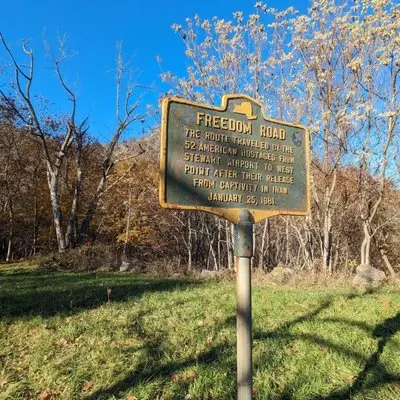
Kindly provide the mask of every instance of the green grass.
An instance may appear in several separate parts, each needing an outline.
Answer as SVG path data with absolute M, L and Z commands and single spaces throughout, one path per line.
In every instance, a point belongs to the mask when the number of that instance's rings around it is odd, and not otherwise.
M 0 399 L 127 399 L 131 400 L 182 399 L 204 399 L 235 400 L 235 284 L 231 282 L 201 281 L 177 279 L 153 279 L 132 274 L 108 273 L 63 273 L 37 270 L 32 267 L 0 267 Z M 261 285 L 253 285 L 253 378 L 255 399 L 400 399 L 400 294 L 385 287 L 373 293 L 359 294 L 348 289 L 311 289 L 273 288 Z

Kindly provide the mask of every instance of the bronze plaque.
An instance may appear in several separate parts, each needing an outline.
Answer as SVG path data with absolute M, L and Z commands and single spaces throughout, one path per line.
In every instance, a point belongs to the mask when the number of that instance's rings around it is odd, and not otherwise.
M 252 213 L 255 222 L 274 215 L 284 214 L 295 215 L 306 215 L 310 210 L 309 179 L 309 142 L 308 133 L 305 127 L 267 118 L 263 114 L 261 104 L 252 98 L 245 95 L 227 95 L 223 97 L 221 108 L 186 101 L 176 97 L 171 97 L 164 100 L 162 108 L 160 201 L 162 207 L 178 209 L 201 210 L 217 214 L 237 224 L 240 210 L 247 209 Z

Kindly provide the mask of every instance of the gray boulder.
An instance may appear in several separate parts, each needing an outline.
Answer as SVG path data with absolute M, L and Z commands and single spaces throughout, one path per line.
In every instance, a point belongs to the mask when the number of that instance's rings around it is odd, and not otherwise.
M 200 275 L 201 277 L 206 278 L 212 278 L 217 277 L 222 275 L 223 271 L 210 270 L 202 269 Z
M 122 262 L 119 269 L 120 272 L 125 272 L 129 270 L 130 268 L 130 263 L 127 261 L 122 261 Z
M 280 264 L 274 268 L 268 275 L 271 280 L 275 283 L 280 284 L 284 284 L 288 282 L 294 273 L 295 272 L 291 269 Z
M 384 272 L 373 267 L 367 264 L 360 264 L 356 269 L 356 275 L 352 282 L 354 286 L 363 287 L 378 287 L 386 280 L 386 276 Z

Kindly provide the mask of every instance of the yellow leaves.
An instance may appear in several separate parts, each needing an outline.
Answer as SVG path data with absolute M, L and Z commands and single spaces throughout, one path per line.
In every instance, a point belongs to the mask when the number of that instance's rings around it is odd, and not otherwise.
M 117 236 L 117 241 L 120 243 L 125 243 L 127 238 L 129 243 L 134 243 L 140 245 L 144 245 L 153 243 L 157 238 L 157 234 L 151 226 L 147 225 L 142 226 L 138 225 L 129 230 L 128 235 L 124 232 Z

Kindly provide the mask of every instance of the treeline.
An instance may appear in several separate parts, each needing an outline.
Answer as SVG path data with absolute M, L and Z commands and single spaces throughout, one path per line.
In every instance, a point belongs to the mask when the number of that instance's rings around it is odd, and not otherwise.
M 119 144 L 116 154 L 120 161 L 109 178 L 107 189 L 102 197 L 101 204 L 82 243 L 70 243 L 69 249 L 92 246 L 105 247 L 113 261 L 112 266 L 118 267 L 124 259 L 139 268 L 155 263 L 169 265 L 177 270 L 186 271 L 203 269 L 218 270 L 234 267 L 233 242 L 233 225 L 218 217 L 200 212 L 164 210 L 160 208 L 158 198 L 159 173 L 158 169 L 159 149 L 159 134 L 156 132 L 138 141 L 132 140 Z M 2 170 L 1 181 L 1 206 L 0 255 L 2 260 L 16 260 L 37 255 L 50 255 L 58 250 L 45 167 L 39 156 L 37 143 L 23 131 L 3 119 L 0 125 L 1 134 L 0 151 Z M 255 225 L 255 256 L 253 262 L 254 267 L 269 271 L 279 264 L 292 268 L 318 271 L 323 269 L 324 226 L 319 215 L 318 204 L 313 200 L 311 215 L 305 218 L 285 216 L 271 218 Z M 334 206 L 332 258 L 332 271 L 351 273 L 360 262 L 360 250 L 363 240 L 362 220 L 357 217 L 361 204 L 359 170 L 353 166 L 338 168 L 338 183 L 334 195 Z M 400 201 L 400 191 L 388 183 L 384 203 L 379 212 L 378 219 L 380 228 L 375 235 L 371 251 L 372 264 L 385 269 L 388 262 L 395 267 L 400 261 L 400 250 L 397 244 L 400 239 L 400 221 L 397 217 L 396 210 Z M 101 162 L 106 146 L 94 141 L 87 141 L 83 149 L 82 160 L 83 179 L 80 199 L 74 229 L 77 235 L 84 220 L 91 200 L 96 192 L 96 185 L 101 176 Z M 63 215 L 68 215 L 73 199 L 75 176 L 74 152 L 71 148 L 67 153 L 62 169 L 59 190 Z M 378 197 L 379 183 L 370 176 L 369 190 Z M 322 178 L 318 168 L 313 164 L 312 171 L 315 184 Z M 137 156 L 139 146 L 145 152 Z M 63 224 L 68 225 L 68 219 L 63 218 Z
M 172 94 L 203 103 L 219 105 L 224 94 L 245 93 L 263 103 L 267 116 L 302 124 L 309 128 L 312 151 L 311 181 L 312 213 L 306 218 L 274 217 L 256 225 L 254 266 L 268 271 L 280 264 L 298 269 L 319 270 L 328 272 L 351 271 L 359 264 L 374 265 L 393 275 L 397 272 L 400 254 L 397 244 L 400 236 L 397 207 L 399 203 L 398 174 L 400 95 L 400 5 L 390 0 L 358 0 L 352 1 L 314 0 L 306 13 L 300 16 L 292 7 L 282 12 L 257 2 L 253 14 L 234 13 L 232 20 L 194 18 L 173 27 L 183 42 L 188 66 L 184 77 L 166 71 L 161 77 L 172 89 L 161 97 Z M 121 142 L 121 135 L 131 123 L 147 117 L 139 115 L 134 91 L 128 89 L 117 104 L 116 128 L 110 143 L 102 144 L 90 138 L 87 121 L 77 121 L 74 107 L 62 119 L 40 113 L 31 95 L 20 82 L 34 79 L 11 58 L 14 71 L 20 78 L 15 94 L 2 92 L 0 166 L 1 258 L 7 260 L 96 245 L 110 246 L 117 266 L 125 259 L 138 266 L 148 263 L 171 264 L 181 270 L 232 268 L 234 263 L 232 225 L 212 215 L 196 212 L 161 210 L 158 203 L 159 128 L 156 123 L 143 139 Z M 76 105 L 76 98 L 56 68 L 67 97 Z M 117 74 L 117 93 L 122 94 L 122 75 Z M 117 71 L 123 72 L 122 60 L 117 57 Z M 2 36 L 7 55 L 12 54 Z

